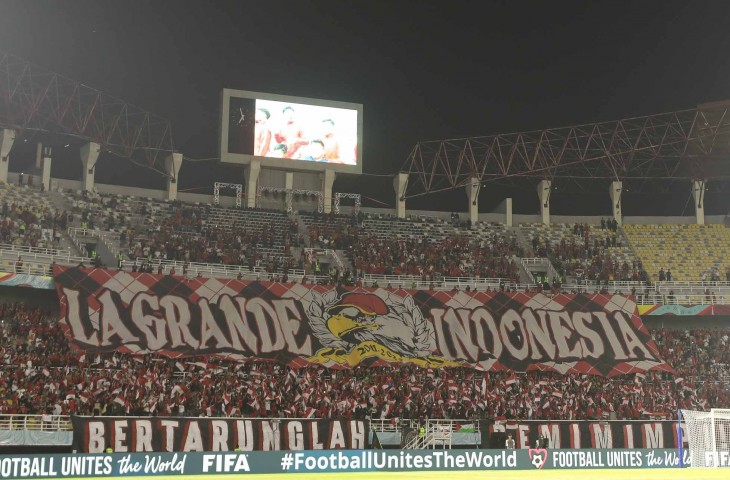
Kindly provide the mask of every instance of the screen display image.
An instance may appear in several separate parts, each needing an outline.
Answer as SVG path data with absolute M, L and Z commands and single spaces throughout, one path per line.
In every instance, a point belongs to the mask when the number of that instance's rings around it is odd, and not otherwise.
M 230 97 L 228 124 L 228 152 L 267 158 L 313 162 L 336 165 L 349 165 L 354 166 L 358 164 L 358 110 L 271 100 Z

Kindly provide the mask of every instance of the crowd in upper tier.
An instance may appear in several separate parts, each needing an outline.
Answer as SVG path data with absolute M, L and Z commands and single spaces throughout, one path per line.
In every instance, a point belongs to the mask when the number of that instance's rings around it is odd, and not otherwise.
M 124 236 L 123 240 L 128 241 L 129 257 L 134 258 L 177 260 L 178 261 L 247 266 L 252 269 L 256 267 L 263 267 L 270 271 L 285 272 L 294 266 L 294 259 L 291 255 L 292 240 L 297 231 L 297 224 L 290 222 L 284 226 L 274 223 L 258 225 L 254 228 L 235 224 L 222 226 L 206 221 L 211 212 L 176 203 L 172 208 L 170 214 L 154 225 L 150 225 L 146 233 L 134 236 L 130 234 Z
M 730 278 L 730 264 L 725 263 L 726 254 L 708 255 L 701 253 L 708 244 L 725 246 L 730 230 L 722 225 L 692 228 L 685 225 L 628 225 L 620 228 L 614 220 L 602 220 L 597 226 L 581 223 L 544 225 L 524 223 L 517 229 L 508 229 L 505 225 L 463 221 L 455 213 L 450 221 L 441 218 L 418 216 L 401 219 L 381 214 L 344 215 L 309 213 L 288 214 L 281 211 L 258 209 L 225 208 L 199 203 L 169 202 L 138 197 L 87 192 L 64 192 L 65 205 L 54 204 L 49 194 L 31 186 L 0 185 L 2 216 L 0 223 L 0 243 L 57 249 L 68 226 L 114 232 L 124 259 L 162 259 L 213 264 L 237 265 L 282 274 L 288 270 L 306 267 L 306 262 L 300 262 L 302 247 L 343 250 L 353 279 L 366 274 L 410 275 L 427 281 L 443 277 L 470 277 L 493 278 L 530 283 L 529 274 L 522 272 L 518 259 L 531 256 L 549 258 L 562 284 L 578 281 L 680 281 L 687 280 L 718 281 Z M 682 259 L 657 254 L 675 243 L 681 244 Z M 691 267 L 703 255 L 714 259 L 700 269 Z M 659 242 L 654 238 L 658 232 L 668 236 L 669 242 Z
M 57 248 L 62 230 L 66 230 L 68 217 L 66 212 L 56 210 L 38 193 L 27 196 L 17 194 L 14 190 L 0 189 L 0 244 L 50 249 Z
M 715 330 L 672 331 L 658 330 L 652 332 L 666 361 L 675 368 L 679 374 L 651 373 L 609 378 L 594 376 L 534 372 L 514 374 L 507 372 L 483 372 L 466 368 L 430 369 L 403 364 L 386 367 L 360 367 L 348 370 L 329 370 L 322 367 L 293 368 L 270 362 L 239 363 L 204 357 L 175 360 L 153 355 L 135 356 L 120 353 L 86 354 L 71 350 L 53 314 L 22 303 L 0 304 L 0 359 L 0 413 L 47 414 L 166 415 L 286 417 L 457 418 L 626 419 L 673 416 L 678 407 L 689 408 L 730 407 L 730 390 L 726 381 L 730 364 L 729 331 Z
M 529 225 L 523 228 L 531 239 L 533 253 L 537 256 L 548 257 L 562 276 L 586 280 L 604 281 L 646 281 L 648 278 L 639 259 L 635 257 L 627 246 L 614 221 L 607 222 L 603 220 L 600 226 L 577 223 L 572 225 L 558 224 L 547 227 L 543 225 Z
M 374 236 L 365 236 L 357 240 L 353 247 L 353 254 L 358 271 L 371 274 L 402 275 L 410 275 L 432 280 L 439 277 L 462 277 L 503 278 L 510 282 L 519 282 L 519 273 L 516 256 L 517 244 L 506 242 L 500 238 L 484 239 L 477 243 L 463 237 L 453 237 L 437 242 L 427 243 L 419 240 L 403 239 L 380 239 Z

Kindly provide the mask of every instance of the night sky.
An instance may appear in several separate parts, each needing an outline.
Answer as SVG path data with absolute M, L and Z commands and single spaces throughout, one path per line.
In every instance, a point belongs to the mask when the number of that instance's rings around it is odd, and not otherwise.
M 399 170 L 416 141 L 548 128 L 690 108 L 704 102 L 730 99 L 730 1 L 545 1 L 539 2 L 447 1 L 79 1 L 1 0 L 0 5 L 0 49 L 19 56 L 145 108 L 172 121 L 177 149 L 192 158 L 211 158 L 217 154 L 219 95 L 223 87 L 364 104 L 364 171 L 369 174 L 392 174 Z M 687 184 L 650 203 L 648 192 L 630 192 L 624 199 L 624 213 L 693 214 Z M 390 178 L 340 178 L 335 185 L 335 191 L 357 191 L 367 197 L 365 206 L 394 205 Z M 183 165 L 180 188 L 207 193 L 221 176 L 243 175 L 237 170 L 207 162 Z M 117 159 L 104 157 L 97 171 L 97 181 L 162 187 L 163 179 L 151 172 L 132 174 L 132 168 Z M 520 189 L 495 186 L 482 193 L 479 206 L 486 211 L 507 194 L 515 197 L 517 213 L 536 213 L 539 203 L 533 186 Z M 567 193 L 553 196 L 554 212 L 609 213 L 608 195 L 603 191 L 580 198 Z M 66 151 L 56 156 L 53 175 L 76 179 L 80 174 L 77 152 Z M 726 214 L 730 207 L 724 192 L 709 190 L 707 211 Z M 467 208 L 464 194 L 447 198 L 453 208 Z M 413 206 L 437 208 L 434 196 Z M 21 158 L 10 170 L 26 168 Z

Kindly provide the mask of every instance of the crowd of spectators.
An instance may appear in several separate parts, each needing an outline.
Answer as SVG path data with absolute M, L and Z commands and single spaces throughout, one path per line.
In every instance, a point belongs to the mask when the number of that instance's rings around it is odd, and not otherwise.
M 241 363 L 202 357 L 174 360 L 153 355 L 137 356 L 119 353 L 85 354 L 71 350 L 52 313 L 20 303 L 0 304 L 0 332 L 2 336 L 0 380 L 0 412 L 22 414 L 161 415 L 283 417 L 459 418 L 624 419 L 673 416 L 678 407 L 698 409 L 730 406 L 730 391 L 722 379 L 730 362 L 728 331 L 706 330 L 682 331 L 658 330 L 653 333 L 664 357 L 679 373 L 676 377 L 662 372 L 607 378 L 595 376 L 533 372 L 517 374 L 506 372 L 483 372 L 466 368 L 430 369 L 403 364 L 386 367 L 360 367 L 348 370 L 329 370 L 318 366 L 296 369 L 270 362 Z
M 3 200 L 1 208 L 2 218 L 0 222 L 0 243 L 42 248 L 57 248 L 61 237 L 61 231 L 66 229 L 68 217 L 66 212 L 59 212 L 44 204 L 20 202 L 10 202 Z
M 372 235 L 359 238 L 352 247 L 352 255 L 358 272 L 369 274 L 402 275 L 418 276 L 425 280 L 432 280 L 439 277 L 462 277 L 501 278 L 511 282 L 519 282 L 519 268 L 517 264 L 518 247 L 516 241 L 496 235 L 478 240 L 463 236 L 454 236 L 438 241 L 430 241 L 423 239 L 381 238 Z
M 515 238 L 497 234 L 467 236 L 454 233 L 441 239 L 415 235 L 405 239 L 396 229 L 391 236 L 373 233 L 362 223 L 365 217 L 361 214 L 340 215 L 315 213 L 305 216 L 311 247 L 340 249 L 345 251 L 355 270 L 353 278 L 362 278 L 363 274 L 390 275 L 405 275 L 418 277 L 425 281 L 431 281 L 443 277 L 503 278 L 506 282 L 519 282 L 519 270 L 516 257 L 521 253 Z
M 78 194 L 72 191 L 68 191 L 69 199 L 73 206 L 72 209 L 78 218 L 78 227 L 111 231 L 123 231 L 135 227 L 132 221 L 133 215 L 142 218 L 147 212 L 147 207 L 143 204 L 134 205 L 130 202 L 124 202 L 130 197 L 121 197 L 114 195 L 87 191 L 83 191 Z
M 210 215 L 210 205 L 196 206 L 175 202 L 166 216 L 149 225 L 147 232 L 136 236 L 130 232 L 123 235 L 121 240 L 126 242 L 130 258 L 161 259 L 178 261 L 247 266 L 251 271 L 255 267 L 265 268 L 269 272 L 285 272 L 296 265 L 291 255 L 292 247 L 299 246 L 293 243 L 298 235 L 296 222 L 289 219 L 284 227 L 274 222 L 256 226 L 237 224 L 223 226 L 213 225 L 204 221 Z
M 549 258 L 562 278 L 573 277 L 583 280 L 606 282 L 613 281 L 647 281 L 647 277 L 640 260 L 632 259 L 630 263 L 625 259 L 621 260 L 612 254 L 611 249 L 623 246 L 623 239 L 617 231 L 617 226 L 614 221 L 602 220 L 601 227 L 577 223 L 572 226 L 572 235 L 555 242 L 546 237 L 533 236 L 532 241 L 533 252 L 536 256 Z
M 304 220 L 308 227 L 309 241 L 311 247 L 325 248 L 346 250 L 355 243 L 360 234 L 360 230 L 363 217 L 363 214 L 338 215 L 333 213 L 329 214 L 322 214 L 315 212 L 305 216 Z

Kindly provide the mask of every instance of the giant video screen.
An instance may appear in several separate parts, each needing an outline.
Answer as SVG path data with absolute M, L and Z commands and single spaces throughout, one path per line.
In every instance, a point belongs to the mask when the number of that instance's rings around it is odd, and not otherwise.
M 224 90 L 221 153 L 222 160 L 234 163 L 247 163 L 254 156 L 265 165 L 296 169 L 300 168 L 321 170 L 331 168 L 335 170 L 361 172 L 361 127 L 362 107 L 358 105 L 247 92 Z

